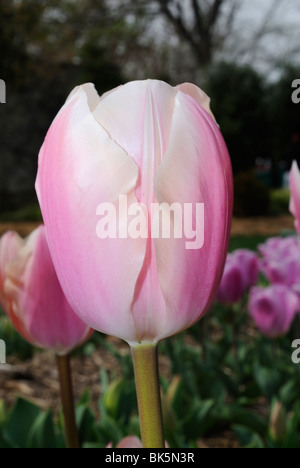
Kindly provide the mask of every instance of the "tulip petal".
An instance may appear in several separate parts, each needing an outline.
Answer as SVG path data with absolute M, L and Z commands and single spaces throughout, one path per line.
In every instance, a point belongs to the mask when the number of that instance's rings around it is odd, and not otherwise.
M 126 225 L 126 214 L 118 212 L 119 195 L 126 195 L 129 207 L 137 201 L 134 191 L 138 177 L 138 168 L 133 160 L 95 119 L 91 111 L 96 108 L 99 101 L 98 95 L 90 85 L 84 85 L 75 92 L 58 115 L 49 131 L 40 156 L 37 190 L 46 226 L 50 250 L 63 288 L 73 309 L 87 323 L 92 327 L 120 337 L 136 339 L 136 332 L 131 310 L 131 304 L 137 279 L 143 264 L 146 248 L 146 239 L 116 238 L 99 239 L 95 233 L 99 219 L 96 215 L 97 208 L 100 204 L 109 202 L 115 206 L 120 223 Z M 114 294 L 117 287 L 118 293 Z
M 210 103 L 211 101 L 209 97 L 205 92 L 195 85 L 190 83 L 186 83 L 179 85 L 175 88 L 184 93 L 188 95 L 201 105 L 211 117 L 215 120 L 215 118 L 212 112 L 210 107 Z
M 85 339 L 90 331 L 84 323 L 75 315 L 67 301 L 60 286 L 50 255 L 43 225 L 31 235 L 19 252 L 15 260 L 7 266 L 7 278 L 5 284 L 5 292 L 11 299 L 11 317 L 14 324 L 23 336 L 36 345 L 54 350 L 58 353 L 63 352 L 65 353 L 77 346 Z
M 300 233 L 300 173 L 297 162 L 294 160 L 290 174 L 290 188 L 291 192 L 290 205 L 290 211 L 295 218 L 295 227 L 299 235 Z
M 176 91 L 165 83 L 153 80 L 149 80 L 144 82 L 127 84 L 102 98 L 94 113 L 97 120 L 118 143 L 132 157 L 139 167 L 139 178 L 135 192 L 139 202 L 145 206 L 151 215 L 151 204 L 156 202 L 153 183 L 156 173 L 168 146 Z M 132 311 L 138 333 L 138 340 L 142 341 L 145 336 L 149 339 L 156 337 L 166 314 L 166 306 L 159 282 L 157 266 L 155 243 L 151 236 L 151 226 L 149 221 L 149 227 L 147 245 L 144 261 L 136 286 L 132 307 Z M 126 109 L 126 116 L 123 114 Z M 143 309 L 143 314 L 139 313 Z
M 155 182 L 155 191 L 158 202 L 172 204 L 178 202 L 182 204 L 192 203 L 195 209 L 196 203 L 204 203 L 205 216 L 204 231 L 204 246 L 197 250 L 187 250 L 185 236 L 181 239 L 156 239 L 156 245 L 160 283 L 167 306 L 167 318 L 161 338 L 165 337 L 184 329 L 196 322 L 208 309 L 215 295 L 221 279 L 225 262 L 229 237 L 232 202 L 232 181 L 230 161 L 226 146 L 216 124 L 202 107 L 194 99 L 179 91 L 176 100 L 169 146 L 163 161 L 158 171 Z
M 5 297 L 4 290 L 4 285 L 6 277 L 6 268 L 8 264 L 12 262 L 24 242 L 22 238 L 15 232 L 8 232 L 2 236 L 0 240 L 0 302 L 6 313 L 8 313 L 9 309 L 8 299 Z
M 264 335 L 272 337 L 278 337 L 287 333 L 290 328 L 292 323 L 299 308 L 299 300 L 296 294 L 288 287 L 280 284 L 276 284 L 265 288 L 256 287 L 251 290 L 249 305 L 250 314 L 257 326 Z

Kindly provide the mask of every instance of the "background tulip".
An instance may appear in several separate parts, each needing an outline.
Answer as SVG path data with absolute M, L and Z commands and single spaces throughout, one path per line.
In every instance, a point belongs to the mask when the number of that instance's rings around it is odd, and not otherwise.
M 296 294 L 290 290 L 287 286 L 277 284 L 266 288 L 262 288 L 256 287 L 252 289 L 250 296 L 249 307 L 250 313 L 254 321 L 263 334 L 272 337 L 278 337 L 285 334 L 289 331 L 291 325 L 299 308 L 299 300 Z
M 115 447 L 118 449 L 131 449 L 135 448 L 142 449 L 143 447 L 141 442 L 139 438 L 135 436 L 129 436 L 125 438 Z M 109 448 L 113 448 L 112 443 L 111 443 L 106 447 Z
M 173 88 L 161 81 L 132 82 L 100 97 L 90 84 L 76 88 L 52 124 L 40 153 L 37 190 L 46 226 L 50 249 L 61 284 L 72 307 L 86 323 L 100 331 L 117 336 L 133 344 L 141 342 L 157 342 L 194 324 L 209 308 L 216 294 L 221 278 L 227 251 L 233 200 L 231 167 L 228 153 L 219 129 L 209 112 L 209 99 L 201 90 L 189 83 Z M 96 214 L 99 204 L 110 202 L 116 207 L 121 194 L 127 196 L 128 210 L 138 201 L 146 206 L 151 221 L 151 203 L 205 203 L 204 247 L 197 250 L 186 250 L 186 238 L 152 239 L 150 229 L 148 238 L 113 238 L 99 239 L 96 234 L 97 218 Z M 121 210 L 118 214 L 121 225 L 127 222 Z
M 291 193 L 290 206 L 290 212 L 294 215 L 295 219 L 295 227 L 299 235 L 300 233 L 300 173 L 297 162 L 294 160 L 290 174 L 290 189 Z
M 23 241 L 21 237 L 15 232 L 8 232 L 0 238 L 0 302 L 3 308 L 7 311 L 9 311 L 9 302 L 5 295 L 4 290 L 4 285 L 6 277 L 6 268 L 8 264 L 12 262 L 23 245 Z
M 262 254 L 261 269 L 264 274 L 271 283 L 272 284 L 284 284 L 299 295 L 300 291 L 300 242 L 298 236 L 282 238 L 272 238 L 266 241 L 266 243 L 259 246 L 259 250 Z
M 241 300 L 248 288 L 254 285 L 258 279 L 259 269 L 259 261 L 257 255 L 251 251 L 246 249 L 239 249 L 227 256 L 223 277 L 219 289 L 217 297 L 220 302 L 227 304 L 233 304 Z
M 50 255 L 43 225 L 24 241 L 15 233 L 8 233 L 1 238 L 0 245 L 0 277 L 1 303 L 18 331 L 30 342 L 40 347 L 50 349 L 57 353 L 66 353 L 77 346 L 90 336 L 91 331 L 74 313 L 66 299 L 58 281 Z

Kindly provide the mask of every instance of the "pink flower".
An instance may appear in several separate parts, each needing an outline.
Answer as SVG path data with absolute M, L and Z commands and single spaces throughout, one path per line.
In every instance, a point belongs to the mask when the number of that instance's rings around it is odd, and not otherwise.
M 261 263 L 261 270 L 272 284 L 283 284 L 290 287 L 292 289 L 299 292 L 300 284 L 300 248 L 299 237 L 294 237 L 280 238 L 271 238 L 264 244 L 258 247 L 263 256 Z
M 296 161 L 294 161 L 292 167 L 290 174 L 290 188 L 291 192 L 290 207 L 291 212 L 295 218 L 295 227 L 299 235 L 300 233 L 300 172 Z
M 23 245 L 23 241 L 19 235 L 15 232 L 7 232 L 0 240 L 0 302 L 3 308 L 4 309 L 9 310 L 9 302 L 6 297 L 4 293 L 4 284 L 6 277 L 6 268 L 9 263 L 15 258 L 18 252 Z
M 118 449 L 135 449 L 133 448 L 141 449 L 143 448 L 142 444 L 139 438 L 135 436 L 129 436 L 125 438 L 115 447 Z M 108 448 L 112 448 L 112 443 L 111 443 L 106 447 Z
M 277 284 L 266 288 L 256 287 L 252 289 L 250 296 L 249 309 L 252 317 L 257 326 L 263 334 L 272 337 L 278 337 L 285 334 L 289 331 L 291 325 L 299 308 L 299 300 L 296 294 L 293 292 L 286 286 Z
M 290 236 L 288 237 L 274 237 L 270 238 L 263 244 L 259 245 L 258 249 L 261 254 L 266 262 L 273 260 L 282 261 L 286 258 L 290 256 L 294 256 L 295 254 L 300 253 L 300 244 L 298 236 Z
M 40 347 L 53 350 L 58 354 L 65 354 L 86 340 L 92 332 L 74 313 L 67 301 L 60 286 L 51 258 L 43 225 L 36 230 L 24 241 L 15 233 L 8 233 L 1 238 L 0 245 L 0 294 L 2 305 L 20 334 L 31 343 Z
M 189 83 L 173 88 L 162 82 L 149 80 L 142 82 L 133 82 L 112 91 L 99 98 L 93 86 L 89 84 L 76 88 L 52 124 L 40 153 L 37 190 L 46 226 L 51 254 L 62 286 L 69 301 L 76 313 L 90 326 L 105 333 L 117 336 L 132 344 L 144 341 L 156 342 L 191 326 L 203 316 L 213 302 L 222 276 L 229 238 L 233 199 L 231 166 L 229 156 L 220 131 L 209 111 L 209 99 L 201 90 Z M 182 229 L 182 218 L 178 221 L 170 207 L 174 202 L 182 211 L 187 203 L 194 209 L 189 228 L 197 224 L 196 207 L 204 203 L 204 223 L 195 230 L 193 241 L 203 228 L 204 246 L 187 248 L 188 235 L 176 236 L 175 231 Z M 99 239 L 99 216 L 104 206 L 114 207 L 118 217 L 119 235 L 108 234 Z M 171 229 L 170 237 L 154 236 L 153 223 L 153 203 L 158 203 Z M 128 217 L 137 212 L 138 206 L 147 222 L 146 236 L 127 235 Z
M 134 436 L 129 436 L 125 438 L 116 446 L 116 449 L 134 449 L 132 448 L 142 449 L 143 447 L 141 440 L 138 437 Z M 165 448 L 168 449 L 170 448 L 168 442 L 165 442 Z M 113 446 L 111 442 L 106 448 L 113 448 Z
M 258 278 L 259 268 L 259 261 L 256 254 L 246 249 L 240 249 L 230 254 L 228 254 L 224 272 L 220 287 L 218 292 L 217 299 L 222 303 L 229 304 L 233 304 L 241 300 L 246 291 L 255 284 Z

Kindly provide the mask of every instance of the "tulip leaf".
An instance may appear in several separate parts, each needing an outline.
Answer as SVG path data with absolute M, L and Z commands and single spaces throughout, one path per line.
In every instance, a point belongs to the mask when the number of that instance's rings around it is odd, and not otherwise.
M 236 424 L 233 428 L 236 435 L 240 444 L 243 448 L 265 448 L 265 446 L 262 438 L 256 433 L 247 427 L 241 426 Z
M 41 409 L 32 403 L 21 398 L 19 398 L 16 403 L 10 415 L 4 435 L 6 440 L 10 443 L 16 448 L 26 448 L 28 444 L 28 435 L 33 424 L 42 412 Z
M 254 368 L 254 377 L 266 397 L 267 396 L 270 400 L 275 396 L 276 396 L 280 387 L 281 380 L 281 376 L 279 371 L 275 368 L 269 368 L 256 365 Z
M 84 405 L 79 405 L 76 409 L 76 419 L 78 430 L 79 435 L 79 439 L 81 443 L 88 442 L 96 442 L 97 438 L 96 439 L 95 424 L 95 417 L 91 410 L 88 406 Z
M 48 411 L 44 413 L 41 413 L 34 422 L 30 430 L 28 438 L 27 447 L 30 448 L 57 448 L 52 412 Z
M 265 421 L 259 416 L 247 409 L 236 406 L 232 406 L 228 405 L 220 409 L 218 415 L 219 421 L 225 423 L 233 425 L 239 425 L 248 428 L 263 437 L 265 434 L 267 429 Z
M 5 439 L 2 433 L 0 431 L 0 448 L 13 448 Z
M 103 445 L 105 444 L 96 443 L 93 443 L 87 442 L 88 443 L 84 443 L 82 447 L 84 449 L 98 449 L 107 448 Z
M 285 404 L 284 405 L 288 406 L 292 404 L 296 401 L 299 401 L 300 397 L 300 393 L 299 384 L 294 380 L 289 380 L 286 384 L 281 387 L 279 394 L 279 398 L 281 402 Z
M 126 434 L 125 435 L 121 429 L 120 430 L 120 425 L 111 418 L 108 416 L 106 416 L 101 418 L 100 422 L 96 429 L 97 431 L 97 440 L 106 441 L 106 443 L 112 442 L 115 447 L 122 439 L 123 439 Z
M 188 438 L 194 439 L 195 435 L 198 437 L 205 433 L 206 431 L 214 425 L 215 419 L 213 416 L 213 409 L 215 405 L 215 401 L 210 399 L 210 400 L 197 401 L 192 405 L 189 413 L 185 419 L 183 423 L 183 431 Z

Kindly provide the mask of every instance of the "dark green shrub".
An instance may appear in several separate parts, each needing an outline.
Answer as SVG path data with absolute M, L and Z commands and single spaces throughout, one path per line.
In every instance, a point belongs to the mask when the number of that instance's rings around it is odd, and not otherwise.
M 259 216 L 269 215 L 270 205 L 270 190 L 261 182 L 257 178 L 253 172 L 248 172 L 246 173 L 241 173 L 235 176 L 234 183 L 235 196 L 234 211 L 234 215 L 238 217 Z

